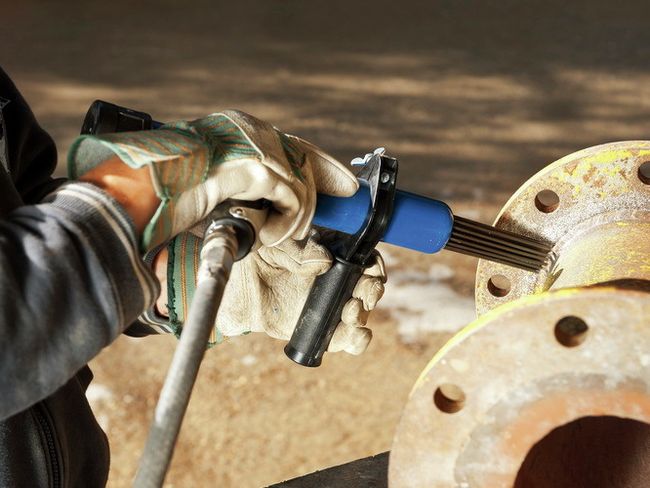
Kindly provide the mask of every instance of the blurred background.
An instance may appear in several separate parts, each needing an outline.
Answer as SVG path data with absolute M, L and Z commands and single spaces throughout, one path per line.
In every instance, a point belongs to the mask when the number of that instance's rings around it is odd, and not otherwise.
M 557 158 L 582 148 L 615 140 L 646 139 L 650 116 L 649 3 L 488 0 L 403 1 L 197 0 L 192 2 L 158 1 L 64 2 L 26 0 L 2 4 L 1 62 L 28 100 L 40 121 L 57 141 L 60 157 L 59 174 L 65 174 L 65 155 L 92 100 L 99 98 L 152 113 L 159 120 L 193 118 L 226 108 L 239 108 L 312 141 L 344 161 L 382 145 L 401 162 L 400 187 L 448 201 L 455 213 L 489 223 L 510 195 L 531 175 Z M 433 354 L 453 332 L 472 320 L 475 259 L 443 253 L 425 257 L 383 245 L 389 268 L 388 293 L 371 319 L 374 341 L 364 356 L 328 355 L 322 367 L 312 371 L 295 365 L 283 356 L 282 343 L 256 334 L 234 339 L 210 351 L 204 361 L 166 486 L 259 487 L 390 449 L 393 431 L 412 384 Z M 156 337 L 136 340 L 122 337 L 91 364 L 96 376 L 88 395 L 113 448 L 109 486 L 130 486 L 162 381 L 174 349 L 173 337 Z

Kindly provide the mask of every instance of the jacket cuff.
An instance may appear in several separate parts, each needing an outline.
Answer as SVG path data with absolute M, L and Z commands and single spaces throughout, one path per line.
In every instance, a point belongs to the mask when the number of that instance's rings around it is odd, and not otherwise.
M 160 292 L 160 285 L 152 272 L 144 263 L 139 253 L 135 230 L 131 218 L 113 198 L 92 184 L 86 183 L 73 182 L 62 185 L 43 199 L 43 203 L 48 203 L 66 213 L 75 221 L 80 231 L 79 239 L 83 239 L 97 255 L 100 262 L 106 263 L 106 273 L 111 284 L 109 292 L 112 293 L 123 325 L 132 323 L 143 310 L 152 306 Z

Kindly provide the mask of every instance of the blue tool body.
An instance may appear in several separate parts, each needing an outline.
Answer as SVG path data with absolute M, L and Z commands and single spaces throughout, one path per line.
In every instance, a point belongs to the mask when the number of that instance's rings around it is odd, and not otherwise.
M 453 224 L 453 216 L 449 207 L 443 202 L 404 191 L 396 190 L 392 218 L 381 240 L 387 243 L 429 254 L 438 252 L 445 246 L 451 235 Z M 350 197 L 336 197 L 319 194 L 313 224 L 353 235 L 362 228 L 370 210 L 371 198 L 368 186 L 362 183 L 356 194 Z

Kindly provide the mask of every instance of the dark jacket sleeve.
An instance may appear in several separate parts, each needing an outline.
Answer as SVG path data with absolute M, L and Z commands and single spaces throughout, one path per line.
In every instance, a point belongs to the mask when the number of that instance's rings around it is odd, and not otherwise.
M 37 123 L 31 111 L 6 74 L 0 68 L 0 420 L 9 417 L 56 391 L 103 348 L 118 336 L 145 309 L 151 306 L 158 293 L 158 283 L 140 258 L 131 221 L 115 201 L 91 184 L 63 183 L 50 177 L 56 165 L 56 153 L 52 139 Z
M 60 187 L 40 204 L 19 207 L 0 222 L 0 419 L 8 417 L 54 392 L 113 340 L 146 308 L 152 304 L 158 294 L 158 283 L 139 255 L 135 235 L 129 218 L 115 201 L 90 184 L 69 183 Z
M 63 179 L 53 179 L 52 175 L 57 163 L 57 154 L 55 145 L 49 134 L 43 130 L 37 122 L 32 112 L 20 93 L 6 73 L 0 67 L 0 107 L 2 111 L 3 126 L 0 141 L 4 169 L 11 179 L 24 204 L 38 203 L 44 196 L 65 180 Z

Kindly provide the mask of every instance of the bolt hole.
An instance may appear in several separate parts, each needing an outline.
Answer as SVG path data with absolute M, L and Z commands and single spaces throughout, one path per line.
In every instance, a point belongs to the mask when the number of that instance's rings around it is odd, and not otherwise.
M 494 275 L 489 279 L 487 284 L 488 290 L 493 296 L 498 297 L 503 297 L 507 295 L 510 291 L 511 287 L 510 280 L 503 275 Z
M 434 403 L 439 410 L 445 413 L 449 413 L 450 414 L 458 412 L 464 408 L 466 398 L 462 389 L 454 384 L 442 384 L 435 390 L 433 398 Z
M 641 164 L 638 169 L 638 176 L 641 181 L 646 185 L 650 185 L 650 162 L 646 162 L 642 164 Z
M 544 213 L 550 213 L 554 211 L 558 208 L 560 200 L 558 195 L 552 190 L 545 189 L 541 191 L 536 195 L 535 200 L 535 205 L 538 210 Z
M 566 347 L 576 347 L 583 343 L 586 339 L 589 327 L 583 320 L 578 317 L 572 316 L 568 316 L 559 320 L 555 325 L 554 332 L 556 339 L 559 343 Z

